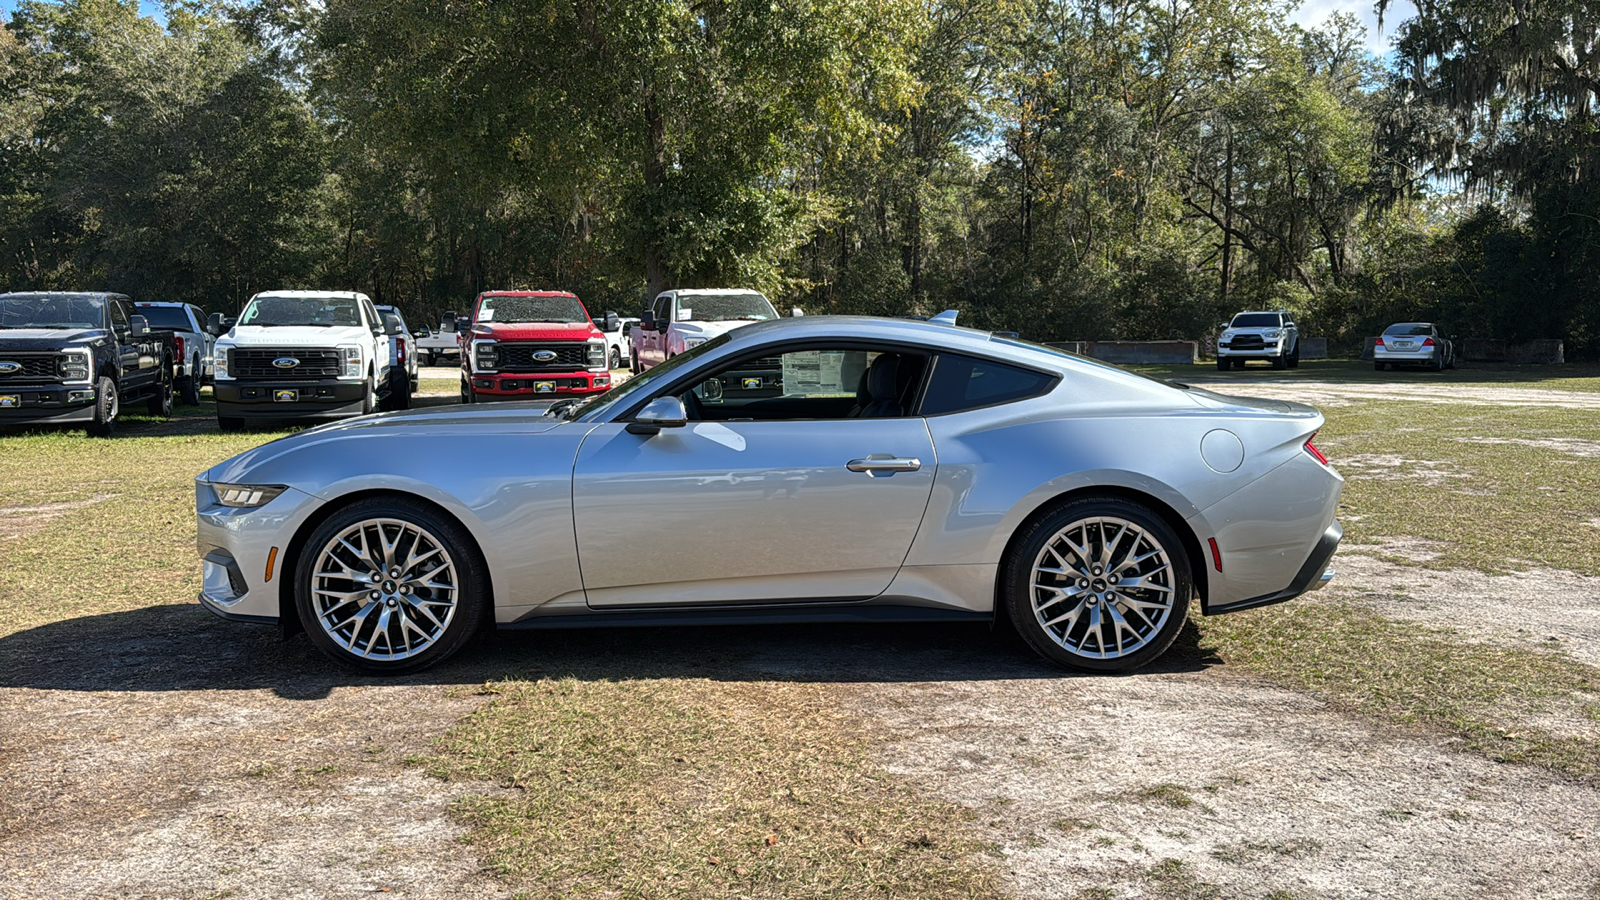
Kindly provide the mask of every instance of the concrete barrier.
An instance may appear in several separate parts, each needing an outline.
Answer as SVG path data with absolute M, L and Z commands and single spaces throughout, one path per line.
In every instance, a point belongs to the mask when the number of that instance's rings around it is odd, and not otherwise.
M 1465 361 L 1481 361 L 1532 364 L 1564 364 L 1564 345 L 1562 341 L 1553 339 L 1543 339 L 1514 344 L 1503 340 L 1485 339 L 1467 339 L 1461 342 L 1460 358 Z
M 1192 341 L 1169 340 L 1165 341 L 1091 341 L 1053 342 L 1049 345 L 1115 364 L 1193 364 L 1198 361 L 1198 342 Z
M 1328 358 L 1328 338 L 1300 338 L 1299 343 L 1299 358 L 1304 359 L 1310 359 L 1319 360 Z

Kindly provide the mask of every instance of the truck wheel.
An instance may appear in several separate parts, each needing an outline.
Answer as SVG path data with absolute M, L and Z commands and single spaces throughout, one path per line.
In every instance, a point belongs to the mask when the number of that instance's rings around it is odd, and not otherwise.
M 1231 367 L 1230 361 L 1228 358 L 1218 357 L 1216 361 L 1217 369 L 1220 371 L 1228 371 Z
M 423 351 L 419 353 L 419 359 L 418 361 L 420 366 L 428 367 L 434 365 L 432 351 Z
M 1386 363 L 1379 361 L 1374 361 L 1374 367 L 1375 371 L 1384 371 L 1388 365 Z
M 244 426 L 244 419 L 239 417 L 229 417 L 219 416 L 217 420 L 219 428 L 222 432 L 236 432 L 242 430 Z
M 1287 364 L 1289 369 L 1297 369 L 1300 364 L 1300 356 L 1298 344 L 1296 344 L 1295 348 L 1289 356 Z
M 630 357 L 630 372 L 635 375 L 640 374 L 642 370 L 640 364 L 639 357 L 637 351 L 634 351 Z
M 620 350 L 615 347 L 610 348 L 609 363 L 609 368 L 613 370 L 621 368 L 621 357 Z
M 114 432 L 120 408 L 120 400 L 114 380 L 107 376 L 102 376 L 97 380 L 96 393 L 96 401 L 93 418 L 85 427 L 89 437 L 111 437 Z
M 1286 356 L 1281 355 L 1271 358 L 1271 364 L 1273 369 L 1280 370 L 1287 368 L 1287 360 Z
M 199 357 L 195 356 L 192 361 L 189 368 L 190 374 L 180 382 L 180 399 L 183 404 L 192 406 L 199 405 L 202 371 Z
M 157 386 L 157 393 L 147 401 L 147 410 L 150 415 L 162 418 L 171 418 L 173 412 L 174 390 L 173 369 L 169 366 L 164 369 L 162 380 Z
M 391 372 L 390 381 L 389 409 L 394 410 L 410 409 L 412 405 L 412 395 L 410 378 L 408 373 L 402 369 Z
M 464 377 L 461 382 L 461 402 L 464 404 L 471 404 L 476 402 L 475 395 L 468 381 Z

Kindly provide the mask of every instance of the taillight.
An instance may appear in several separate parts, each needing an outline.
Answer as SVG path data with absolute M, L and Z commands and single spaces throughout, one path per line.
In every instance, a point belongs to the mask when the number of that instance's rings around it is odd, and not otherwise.
M 184 338 L 180 335 L 174 335 L 177 354 L 181 359 L 185 354 L 184 351 L 185 347 Z
M 1434 342 L 1432 338 L 1428 337 L 1422 342 L 1421 346 L 1426 347 L 1434 347 Z
M 406 360 L 406 343 L 403 339 L 397 342 L 398 348 L 398 363 L 403 365 Z
M 1385 346 L 1383 339 L 1380 335 L 1379 337 L 1375 338 L 1374 347 L 1381 347 Z
M 1316 435 L 1314 432 L 1307 440 L 1304 445 L 1304 450 L 1320 463 L 1325 466 L 1330 465 L 1326 457 L 1316 448 L 1312 442 Z

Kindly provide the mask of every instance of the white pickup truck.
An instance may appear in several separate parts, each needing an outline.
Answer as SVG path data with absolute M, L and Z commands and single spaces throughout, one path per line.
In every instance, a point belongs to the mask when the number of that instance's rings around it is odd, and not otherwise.
M 458 318 L 455 313 L 447 313 L 442 319 L 436 331 L 423 331 L 416 335 L 417 340 L 416 349 L 420 358 L 420 366 L 430 366 L 440 364 L 446 358 L 455 361 L 460 359 L 460 335 L 457 330 Z M 464 328 L 468 323 L 467 317 L 461 317 L 459 320 Z
M 150 331 L 163 331 L 172 334 L 176 361 L 175 380 L 175 393 L 180 401 L 189 405 L 198 405 L 200 401 L 200 387 L 211 378 L 215 339 L 205 331 L 205 314 L 196 306 L 178 302 L 137 302 L 135 306 L 136 313 L 145 317 Z
M 746 289 L 685 289 L 667 291 L 659 294 L 651 308 L 642 312 L 640 323 L 631 329 L 631 371 L 638 373 L 733 329 L 750 323 L 779 318 L 776 310 L 767 298 L 759 292 Z
M 214 384 L 219 426 L 225 431 L 240 429 L 246 419 L 336 419 L 393 407 L 390 337 L 394 335 L 365 293 L 342 291 L 272 291 L 255 295 L 233 323 L 214 313 L 207 330 L 219 337 L 215 345 Z

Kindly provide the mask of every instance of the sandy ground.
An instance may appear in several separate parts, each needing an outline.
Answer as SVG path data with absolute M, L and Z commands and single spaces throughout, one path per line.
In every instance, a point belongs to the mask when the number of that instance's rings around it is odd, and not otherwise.
M 1019 898 L 1170 897 L 1419 898 L 1600 897 L 1600 793 L 1531 768 L 1502 765 L 1455 750 L 1438 735 L 1384 730 L 1214 664 L 1187 634 L 1159 669 L 1127 677 L 1072 677 L 1044 665 L 1014 642 L 967 625 L 915 628 L 687 629 L 671 633 L 675 647 L 699 659 L 696 675 L 732 680 L 800 679 L 824 684 L 840 704 L 884 728 L 878 757 L 892 770 L 972 809 Z M 482 701 L 475 689 L 487 679 L 529 672 L 559 654 L 620 659 L 612 678 L 650 676 L 657 632 L 499 637 L 420 677 L 381 681 L 343 674 L 324 663 L 302 638 L 282 643 L 273 629 L 222 623 L 190 604 L 67 620 L 0 639 L 0 897 L 499 897 L 507 892 L 487 874 L 447 812 L 456 796 L 495 788 L 433 781 L 408 760 Z M 1600 592 L 1593 578 L 1550 570 L 1501 576 L 1403 569 L 1374 557 L 1397 547 L 1349 548 L 1339 557 L 1340 579 L 1321 598 L 1364 602 L 1394 617 L 1459 628 L 1464 638 L 1546 649 L 1600 665 Z
M 1359 401 L 1388 400 L 1429 403 L 1501 406 L 1549 406 L 1579 409 L 1600 409 L 1600 393 L 1439 383 L 1427 383 L 1425 374 L 1417 374 L 1415 383 L 1401 381 L 1364 383 L 1325 382 L 1277 373 L 1250 372 L 1228 377 L 1199 376 L 1182 378 L 1183 382 L 1220 393 L 1245 395 L 1306 403 L 1320 407 L 1336 407 Z

